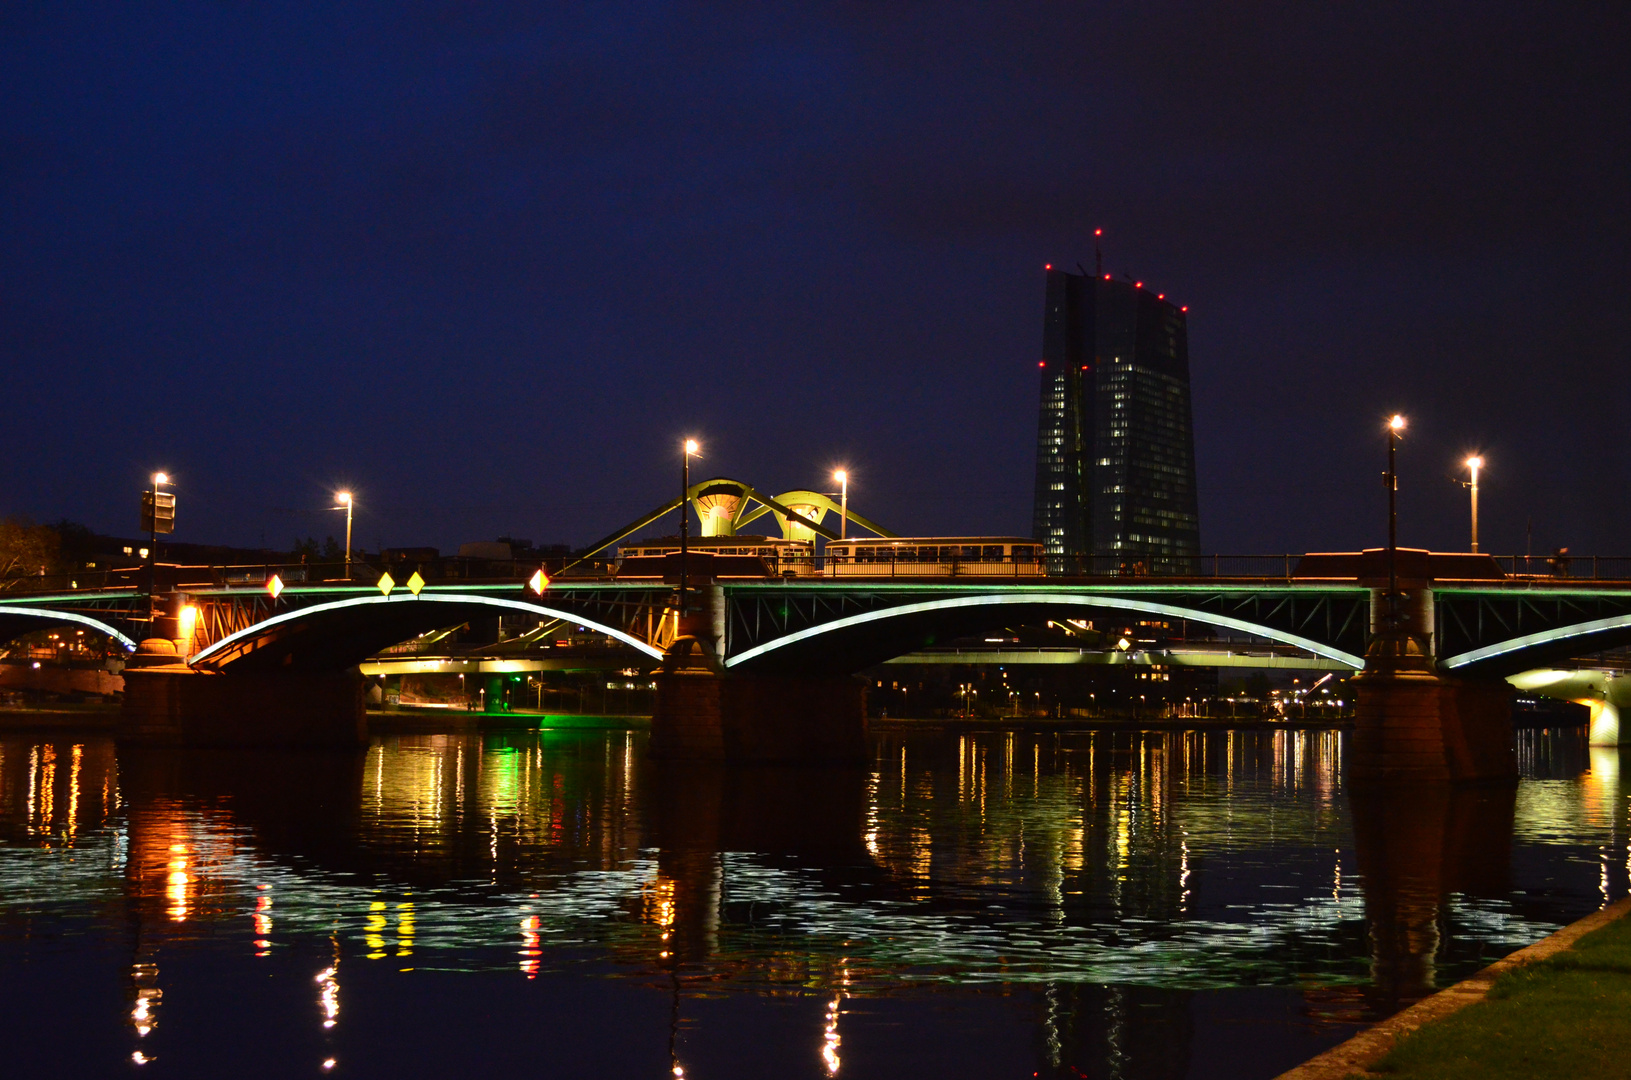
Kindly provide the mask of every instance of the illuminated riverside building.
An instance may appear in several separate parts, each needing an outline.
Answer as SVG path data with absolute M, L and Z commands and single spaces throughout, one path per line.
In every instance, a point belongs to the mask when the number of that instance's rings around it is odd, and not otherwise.
M 1199 556 L 1199 532 L 1185 310 L 1137 282 L 1112 280 L 1109 275 L 1075 274 L 1049 267 L 1046 273 L 1046 298 L 1033 525 L 1033 535 L 1051 555 L 1092 556 L 1093 570 L 1100 572 L 1184 573 L 1192 571 Z

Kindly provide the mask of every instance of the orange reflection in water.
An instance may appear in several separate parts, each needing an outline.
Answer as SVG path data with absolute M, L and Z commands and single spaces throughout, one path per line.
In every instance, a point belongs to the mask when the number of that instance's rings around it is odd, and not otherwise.
M 835 996 L 828 1004 L 826 1012 L 822 1045 L 820 1053 L 828 1075 L 833 1077 L 839 1072 L 841 1065 L 839 1051 L 841 1040 L 838 1030 L 841 1000 L 841 996 Z
M 271 944 L 270 939 L 273 927 L 273 920 L 270 914 L 273 906 L 273 899 L 270 893 L 270 886 L 264 883 L 257 886 L 258 894 L 252 919 L 256 938 L 254 942 L 257 957 L 268 957 Z
M 647 892 L 645 919 L 660 927 L 660 941 L 663 946 L 659 953 L 659 959 L 668 960 L 671 955 L 670 943 L 677 917 L 676 893 L 678 884 L 672 879 L 659 876 Z
M 175 922 L 184 922 L 190 911 L 189 886 L 193 880 L 189 873 L 188 846 L 184 844 L 172 844 L 169 849 L 171 856 L 167 864 L 166 894 L 169 904 L 166 910 L 170 919 Z
M 522 958 L 519 969 L 530 978 L 535 978 L 539 970 L 541 953 L 539 932 L 541 925 L 540 917 L 535 914 L 523 916 L 521 924 L 522 947 L 520 951 Z

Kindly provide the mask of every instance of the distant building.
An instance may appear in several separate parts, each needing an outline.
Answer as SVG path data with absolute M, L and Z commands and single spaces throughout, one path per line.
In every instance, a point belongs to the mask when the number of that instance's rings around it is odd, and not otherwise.
M 1103 573 L 1183 573 L 1195 570 L 1200 551 L 1185 310 L 1133 282 L 1048 268 L 1032 536 L 1052 555 L 1093 556 L 1091 570 Z

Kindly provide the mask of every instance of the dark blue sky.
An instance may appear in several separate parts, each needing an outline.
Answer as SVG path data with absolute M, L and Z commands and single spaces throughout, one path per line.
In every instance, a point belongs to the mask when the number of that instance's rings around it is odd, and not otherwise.
M 0 21 L 0 354 L 6 371 L 0 510 L 131 533 L 144 476 L 161 467 L 179 478 L 181 539 L 272 545 L 336 530 L 340 516 L 313 513 L 339 485 L 358 492 L 358 544 L 456 543 L 508 533 L 581 544 L 671 494 L 681 436 L 704 440 L 703 469 L 780 492 L 849 464 L 856 508 L 905 533 L 1029 532 L 1044 264 L 1091 260 L 1091 228 L 1105 227 L 1107 269 L 1131 272 L 1189 306 L 1204 549 L 1241 552 L 1344 548 L 1383 540 L 1382 417 L 1399 408 L 1414 422 L 1403 460 L 1401 543 L 1464 546 L 1466 495 L 1446 478 L 1470 448 L 1486 452 L 1484 547 L 1520 550 L 1532 515 L 1536 547 L 1625 553 L 1627 341 L 1631 339 L 1631 19 L 1621 5 L 1385 4 L 951 4 L 78 4 L 13 2 Z

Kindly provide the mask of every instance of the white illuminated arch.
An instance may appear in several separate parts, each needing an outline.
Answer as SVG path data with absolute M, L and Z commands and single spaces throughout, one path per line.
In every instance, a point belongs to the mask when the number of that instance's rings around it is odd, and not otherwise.
M 623 642 L 656 659 L 662 659 L 661 651 L 627 633 L 585 618 L 578 614 L 537 604 L 469 594 L 423 593 L 416 597 L 411 595 L 384 596 L 366 596 L 318 604 L 271 617 L 225 637 L 187 658 L 187 663 L 191 665 L 205 659 L 237 641 L 256 636 L 268 628 L 324 612 L 366 605 L 428 603 L 453 603 L 482 605 L 545 615 L 587 627 Z
M 1510 654 L 1524 649 L 1566 640 L 1570 638 L 1619 629 L 1631 628 L 1631 614 L 1611 617 L 1557 628 L 1511 639 L 1469 651 L 1441 661 L 1442 668 L 1453 669 Z
M 1028 593 L 1019 595 L 990 595 L 953 598 L 913 603 L 847 617 L 796 632 L 755 647 L 725 661 L 727 667 L 732 667 L 779 648 L 832 632 L 910 614 L 969 607 L 1039 605 L 1128 611 L 1186 619 L 1240 631 L 1297 647 L 1357 670 L 1364 669 L 1363 658 L 1303 637 L 1229 617 L 1147 600 L 1116 599 L 1068 594 Z
M 111 626 L 96 619 L 81 614 L 41 608 L 4 606 L 0 608 L 0 614 L 12 614 L 37 617 L 50 621 L 54 624 L 75 623 L 90 627 L 116 640 L 129 651 L 135 651 L 137 647 L 135 642 Z

